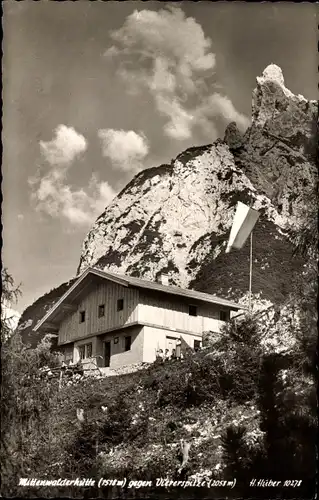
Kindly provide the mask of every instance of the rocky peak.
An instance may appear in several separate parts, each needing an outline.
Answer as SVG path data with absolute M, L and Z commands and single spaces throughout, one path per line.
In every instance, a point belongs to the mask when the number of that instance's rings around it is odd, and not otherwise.
M 256 189 L 270 198 L 280 212 L 284 210 L 290 217 L 297 217 L 303 203 L 303 191 L 313 189 L 316 176 L 316 160 L 318 129 L 317 101 L 308 101 L 301 95 L 295 95 L 285 87 L 282 71 L 278 66 L 271 64 L 265 70 L 262 76 L 257 78 L 257 88 L 253 91 L 252 108 L 252 125 L 245 133 L 242 146 L 239 151 L 230 144 L 237 165 L 241 167 L 253 183 Z
M 271 63 L 264 71 L 261 77 L 257 77 L 257 88 L 253 91 L 252 108 L 252 118 L 253 126 L 263 126 L 269 121 L 273 122 L 277 117 L 284 118 L 288 116 L 283 112 L 288 111 L 291 115 L 288 121 L 294 123 L 301 115 L 303 119 L 301 125 L 308 121 L 312 112 L 315 112 L 315 102 L 306 100 L 302 95 L 294 95 L 290 90 L 285 87 L 284 79 L 282 71 L 277 65 Z M 285 135 L 288 130 L 288 123 L 286 123 L 286 127 L 281 130 L 281 135 Z M 282 126 L 285 120 L 280 119 Z M 310 107 L 310 114 L 308 112 Z
M 252 106 L 252 118 L 255 125 L 264 125 L 268 119 L 271 119 L 275 114 L 279 114 L 281 111 L 285 110 L 289 102 L 289 98 L 295 97 L 285 86 L 282 71 L 277 65 L 271 64 L 264 71 L 261 77 L 257 77 L 257 88 L 253 91 Z M 287 96 L 287 101 L 283 98 Z

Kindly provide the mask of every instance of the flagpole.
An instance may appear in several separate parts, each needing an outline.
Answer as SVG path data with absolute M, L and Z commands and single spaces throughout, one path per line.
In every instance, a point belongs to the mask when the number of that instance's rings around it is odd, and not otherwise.
M 253 254 L 253 229 L 260 215 L 258 211 L 252 208 L 252 206 L 249 207 L 242 202 L 238 201 L 227 245 L 225 252 L 228 253 L 232 248 L 236 249 L 240 249 L 245 245 L 250 235 L 250 245 L 249 268 L 249 291 L 248 295 L 249 305 L 249 315 L 252 315 L 252 288 Z
M 251 314 L 252 306 L 251 300 L 252 290 L 252 267 L 253 249 L 253 238 L 252 240 L 253 231 L 251 231 L 250 238 L 250 264 L 249 283 L 249 314 Z

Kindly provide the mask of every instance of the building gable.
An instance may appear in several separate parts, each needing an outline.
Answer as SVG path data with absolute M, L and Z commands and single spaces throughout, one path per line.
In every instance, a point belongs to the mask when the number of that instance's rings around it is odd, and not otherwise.
M 100 276 L 100 272 L 93 272 L 88 268 L 73 285 L 57 302 L 35 326 L 34 331 L 42 330 L 46 330 L 49 325 L 51 325 L 51 330 L 59 325 L 62 320 L 70 313 L 74 313 L 78 310 L 78 306 L 86 296 L 91 294 L 93 290 L 103 282 L 111 282 L 123 287 L 128 288 L 128 284 L 123 280 L 115 277 L 107 278 L 104 276 Z

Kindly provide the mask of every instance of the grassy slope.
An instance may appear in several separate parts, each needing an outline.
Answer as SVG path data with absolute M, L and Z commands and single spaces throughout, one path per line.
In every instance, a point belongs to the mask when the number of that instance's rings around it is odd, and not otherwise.
M 179 448 L 181 438 L 191 444 L 189 462 L 186 471 L 186 478 L 232 479 L 226 465 L 223 445 L 223 438 L 229 426 L 246 427 L 246 442 L 252 451 L 258 448 L 263 439 L 258 399 L 258 386 L 260 363 L 260 343 L 253 340 L 248 325 L 244 329 L 246 342 L 224 337 L 214 346 L 189 355 L 183 360 L 171 360 L 161 364 L 155 363 L 138 372 L 105 378 L 84 378 L 77 382 L 65 380 L 63 387 L 58 391 L 58 379 L 51 379 L 52 394 L 44 432 L 40 435 L 34 432 L 29 437 L 32 450 L 30 468 L 24 471 L 23 477 L 36 476 L 45 479 L 86 477 L 136 480 L 153 480 L 160 478 L 183 479 L 183 475 L 178 472 L 181 462 Z M 313 384 L 305 383 L 294 371 L 291 355 L 280 356 L 275 393 L 284 389 L 285 400 L 303 408 L 308 412 L 309 392 L 314 390 Z M 178 498 L 224 498 L 225 491 L 217 488 L 210 490 L 202 488 L 200 493 L 180 490 Z M 143 498 L 138 490 L 131 489 L 127 492 L 111 491 L 90 491 L 90 498 L 102 493 L 104 498 Z M 49 497 L 69 496 L 83 498 L 83 489 L 60 490 L 40 489 L 40 494 Z M 147 498 L 170 498 L 173 492 L 156 490 L 143 492 Z M 77 409 L 83 409 L 86 420 L 81 425 L 76 417 Z M 311 454 L 313 450 L 312 439 L 308 438 L 306 449 Z M 238 498 L 238 490 L 227 491 L 229 498 Z M 298 429 L 291 428 L 288 432 L 298 440 Z M 31 496 L 32 490 L 24 488 L 20 496 Z M 287 372 L 285 382 L 280 382 L 280 370 Z M 28 447 L 25 452 L 30 455 Z
M 252 398 L 235 390 L 233 398 L 229 399 L 232 384 L 230 380 L 220 387 L 220 381 L 215 375 L 216 364 L 203 351 L 192 356 L 187 360 L 168 361 L 161 365 L 153 365 L 136 373 L 97 379 L 84 379 L 76 385 L 65 386 L 52 404 L 51 421 L 51 434 L 55 436 L 55 445 L 51 446 L 49 462 L 43 466 L 53 476 L 65 473 L 74 476 L 74 463 L 79 466 L 78 474 L 82 468 L 81 460 L 76 461 L 74 443 L 79 435 L 84 433 L 77 428 L 76 408 L 83 408 L 89 424 L 94 427 L 103 426 L 108 420 L 108 413 L 103 411 L 102 406 L 110 408 L 112 426 L 99 443 L 99 473 L 105 477 L 113 477 L 130 476 L 135 478 L 174 477 L 181 463 L 178 454 L 180 438 L 192 443 L 189 464 L 191 475 L 207 469 L 212 471 L 216 468 L 216 477 L 220 477 L 222 466 L 221 433 L 226 426 L 232 423 L 246 423 L 250 432 L 258 430 L 258 413 Z M 58 464 L 52 468 L 52 463 Z

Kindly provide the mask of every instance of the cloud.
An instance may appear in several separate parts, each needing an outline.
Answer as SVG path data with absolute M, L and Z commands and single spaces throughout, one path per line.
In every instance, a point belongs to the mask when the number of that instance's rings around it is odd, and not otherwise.
M 238 112 L 229 98 L 218 93 L 214 93 L 207 98 L 204 102 L 197 110 L 198 115 L 201 117 L 205 116 L 208 117 L 222 116 L 227 123 L 236 122 L 239 129 L 243 131 L 250 125 L 250 121 L 245 114 Z
M 211 52 L 207 52 L 210 48 L 212 43 L 210 39 L 206 38 L 200 25 L 192 18 L 186 18 L 182 10 L 172 7 L 155 12 L 147 10 L 135 11 L 127 18 L 122 28 L 112 33 L 112 38 L 120 47 L 112 46 L 106 54 L 116 56 L 120 54 L 130 57 L 132 54 L 149 63 L 148 75 L 142 73 L 141 77 L 146 79 L 145 83 L 151 90 L 159 86 L 161 91 L 172 91 L 180 84 L 184 90 L 195 92 L 194 79 L 196 73 L 213 69 L 215 65 L 215 55 Z
M 74 160 L 86 150 L 87 144 L 86 139 L 72 128 L 61 125 L 56 128 L 56 137 L 52 141 L 44 143 L 40 141 L 40 148 L 43 156 L 49 164 L 49 168 L 46 174 L 41 177 L 39 173 L 34 177 L 29 179 L 29 184 L 32 190 L 32 199 L 35 204 L 36 210 L 47 214 L 54 218 L 63 218 L 73 225 L 78 226 L 89 225 L 104 209 L 117 194 L 107 182 L 100 182 L 95 174 L 92 175 L 88 185 L 85 190 L 83 188 L 77 189 L 72 188 L 68 182 L 68 174 Z
M 46 161 L 52 165 L 60 165 L 65 166 L 70 164 L 78 156 L 85 152 L 87 148 L 87 142 L 84 136 L 75 131 L 75 129 L 61 124 L 55 129 L 55 138 L 51 141 L 45 142 L 40 140 L 40 149 Z
M 186 17 L 182 10 L 172 6 L 157 12 L 148 10 L 135 11 L 127 17 L 123 26 L 111 34 L 114 44 L 106 51 L 105 56 L 110 60 L 119 61 L 117 74 L 125 80 L 131 93 L 137 93 L 146 88 L 152 96 L 158 112 L 167 119 L 164 128 L 164 133 L 169 136 L 181 140 L 189 139 L 192 135 L 195 127 L 201 128 L 208 136 L 215 128 L 211 123 L 217 114 L 226 119 L 229 113 L 230 107 L 228 103 L 235 109 L 228 97 L 222 96 L 225 102 L 212 98 L 211 104 L 216 106 L 216 113 L 207 115 L 202 104 L 209 97 L 207 79 L 215 75 L 216 58 L 212 50 L 212 42 L 204 33 L 200 25 L 193 17 Z
M 192 127 L 194 123 L 195 116 L 191 113 L 186 111 L 180 103 L 177 98 L 167 98 L 160 94 L 156 96 L 156 102 L 158 110 L 169 118 L 169 121 L 165 124 L 164 128 L 164 132 L 169 136 L 176 139 L 180 140 L 187 139 L 192 136 Z
M 54 218 L 58 218 L 62 217 L 67 220 L 73 225 L 79 226 L 91 224 L 94 219 L 99 215 L 112 200 L 116 194 L 112 187 L 106 182 L 99 182 L 96 176 L 92 174 L 87 191 L 82 188 L 78 189 L 73 189 L 60 178 L 58 179 L 50 172 L 45 176 L 39 182 L 36 190 L 32 196 L 36 203 L 36 207 L 37 211 L 44 212 Z
M 141 161 L 147 156 L 149 149 L 147 141 L 144 135 L 141 135 L 131 130 L 129 131 L 109 129 L 99 129 L 98 134 L 102 144 L 102 152 L 103 156 L 110 158 L 115 165 L 122 170 L 127 172 L 136 171 L 141 168 Z

